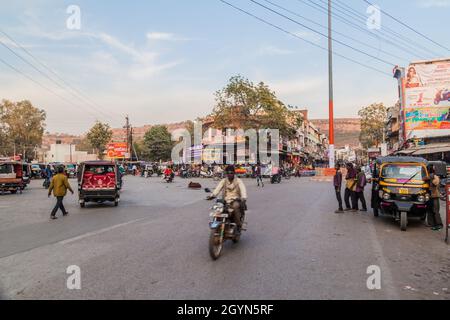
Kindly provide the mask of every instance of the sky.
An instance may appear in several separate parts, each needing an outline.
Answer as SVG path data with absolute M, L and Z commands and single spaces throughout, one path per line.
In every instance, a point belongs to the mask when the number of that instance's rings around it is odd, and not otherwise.
M 328 53 L 316 46 L 327 47 L 327 39 L 314 31 L 326 34 L 327 17 L 318 6 L 326 6 L 325 0 L 269 0 L 254 0 L 287 16 L 289 20 L 249 0 L 227 0 L 228 2 L 289 32 L 280 31 L 217 0 L 141 0 L 129 1 L 107 0 L 28 0 L 0 0 L 0 43 L 0 89 L 0 98 L 18 101 L 27 99 L 47 113 L 47 131 L 63 133 L 80 134 L 86 132 L 96 120 L 109 123 L 113 127 L 123 127 L 126 113 L 134 126 L 190 120 L 210 114 L 215 104 L 214 93 L 225 86 L 231 76 L 241 75 L 256 83 L 262 81 L 269 85 L 284 104 L 309 109 L 310 118 L 328 118 Z M 356 117 L 360 107 L 381 102 L 388 106 L 394 105 L 398 98 L 396 81 L 392 77 L 392 70 L 395 65 L 407 66 L 410 61 L 433 58 L 450 57 L 450 51 L 438 46 L 382 14 L 378 30 L 369 30 L 367 24 L 369 4 L 362 0 L 334 0 L 337 17 L 333 19 L 336 41 L 334 45 L 334 100 L 336 117 Z M 372 3 L 445 47 L 450 48 L 449 27 L 450 0 L 380 0 Z M 74 4 L 80 9 L 80 29 L 69 29 L 66 21 L 73 22 L 73 12 L 67 9 Z M 5 45 L 34 65 L 41 73 L 12 53 Z M 342 17 L 358 25 L 356 29 L 341 21 Z M 15 42 L 31 53 L 35 60 L 25 53 Z M 355 16 L 345 10 L 346 6 L 352 7 Z M 357 61 L 370 67 L 365 67 L 344 58 Z M 387 37 L 387 41 L 380 40 L 380 35 Z M 273 3 L 290 11 L 284 11 Z

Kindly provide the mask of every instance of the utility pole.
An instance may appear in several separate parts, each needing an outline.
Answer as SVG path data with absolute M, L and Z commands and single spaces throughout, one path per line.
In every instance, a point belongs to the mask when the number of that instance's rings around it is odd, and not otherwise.
M 126 132 L 126 137 L 127 149 L 127 153 L 130 153 L 130 130 L 129 117 L 130 116 L 126 115 L 126 126 L 125 124 Z
M 134 127 L 130 126 L 130 146 L 131 150 L 130 157 L 131 155 L 131 160 L 133 160 L 133 156 L 132 158 L 134 148 L 133 141 L 133 128 Z
M 333 95 L 333 62 L 332 39 L 332 16 L 331 11 L 332 9 L 331 0 L 328 0 L 328 51 L 329 83 L 329 167 L 332 168 L 335 166 L 334 143 L 334 116 Z

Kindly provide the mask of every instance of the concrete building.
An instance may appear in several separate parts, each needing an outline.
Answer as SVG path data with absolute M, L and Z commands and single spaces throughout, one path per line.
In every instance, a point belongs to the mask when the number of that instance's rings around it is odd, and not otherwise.
M 76 151 L 76 147 L 75 144 L 51 144 L 50 149 L 44 153 L 44 162 L 48 163 L 52 162 L 65 163 L 79 163 L 85 161 L 97 160 L 97 155 L 93 154 L 88 154 L 88 152 L 82 151 Z

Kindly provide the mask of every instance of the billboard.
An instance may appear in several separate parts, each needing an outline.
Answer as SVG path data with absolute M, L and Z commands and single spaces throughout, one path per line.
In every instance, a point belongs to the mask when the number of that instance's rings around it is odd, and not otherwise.
M 110 143 L 107 145 L 107 149 L 106 154 L 108 158 L 113 159 L 120 159 L 127 158 L 128 156 L 127 143 Z
M 425 138 L 450 135 L 450 59 L 447 60 L 413 63 L 407 68 L 405 82 L 405 105 L 404 112 L 406 139 L 417 138 Z

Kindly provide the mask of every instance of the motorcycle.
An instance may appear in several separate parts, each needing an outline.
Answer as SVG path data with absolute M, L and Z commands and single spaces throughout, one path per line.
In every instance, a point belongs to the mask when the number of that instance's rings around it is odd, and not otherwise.
M 154 173 L 152 169 L 145 169 L 144 172 L 144 178 L 148 178 L 153 176 Z
M 46 189 L 48 189 L 50 185 L 50 180 L 46 178 L 43 183 L 43 187 Z
M 214 175 L 212 171 L 208 170 L 209 171 L 201 171 L 200 174 L 202 178 L 212 178 Z
M 191 172 L 190 171 L 186 169 L 182 169 L 180 172 L 180 177 L 183 178 L 191 178 L 192 176 Z
M 277 184 L 281 183 L 281 175 L 279 174 L 274 174 L 276 175 L 272 175 L 271 178 L 271 184 L 272 184 L 279 183 Z
M 174 179 L 174 174 L 169 174 L 171 175 L 166 175 L 164 176 L 164 180 L 168 183 L 172 183 Z
M 240 231 L 235 223 L 231 222 L 231 216 L 233 209 L 229 207 L 225 201 L 221 199 L 217 199 L 215 204 L 213 205 L 209 224 L 210 229 L 209 246 L 209 252 L 212 259 L 216 260 L 220 257 L 224 244 L 228 240 L 232 240 L 235 244 L 239 242 L 241 234 L 241 231 L 246 231 L 246 223 L 244 222 Z M 210 193 L 211 192 L 207 187 L 204 192 Z M 245 213 L 243 213 L 241 219 L 245 219 Z

